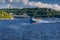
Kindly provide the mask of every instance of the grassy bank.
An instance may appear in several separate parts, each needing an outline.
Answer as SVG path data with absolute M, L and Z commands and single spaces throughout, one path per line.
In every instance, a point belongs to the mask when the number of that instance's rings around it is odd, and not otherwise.
M 0 19 L 10 19 L 14 17 L 8 13 L 4 11 L 0 11 Z

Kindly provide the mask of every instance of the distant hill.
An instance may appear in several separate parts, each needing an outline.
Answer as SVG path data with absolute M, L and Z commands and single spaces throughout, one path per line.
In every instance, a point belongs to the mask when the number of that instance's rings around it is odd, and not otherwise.
M 13 9 L 0 9 L 0 10 L 4 10 L 8 13 L 12 13 L 16 15 L 23 15 L 25 12 L 28 16 L 33 17 L 60 17 L 60 11 L 55 10 L 47 8 L 27 8 L 19 9 L 15 8 Z

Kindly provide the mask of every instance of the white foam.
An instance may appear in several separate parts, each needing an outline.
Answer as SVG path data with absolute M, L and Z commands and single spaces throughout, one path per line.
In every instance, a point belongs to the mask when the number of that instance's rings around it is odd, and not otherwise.
M 41 21 L 39 22 L 36 23 L 53 23 L 60 22 L 60 21 Z

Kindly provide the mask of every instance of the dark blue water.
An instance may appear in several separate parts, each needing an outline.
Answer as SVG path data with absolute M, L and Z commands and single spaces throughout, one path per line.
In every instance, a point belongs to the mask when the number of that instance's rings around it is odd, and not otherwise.
M 30 23 L 29 18 L 16 18 L 18 19 L 10 20 L 0 20 L 0 40 L 60 40 L 60 22 L 58 22 L 60 20 L 60 19 L 50 19 L 46 18 L 43 20 L 53 20 L 51 21 L 55 20 L 57 21 L 57 22 L 53 22 L 49 23 L 50 22 L 44 23 L 40 23 L 34 24 Z

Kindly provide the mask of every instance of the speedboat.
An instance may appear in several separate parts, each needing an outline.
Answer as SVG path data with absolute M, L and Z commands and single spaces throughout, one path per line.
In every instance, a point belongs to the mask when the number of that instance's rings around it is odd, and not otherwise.
M 40 18 L 32 18 L 30 19 L 31 23 L 50 23 L 54 21 L 50 21 L 44 20 Z
M 31 23 L 36 23 L 44 21 L 40 19 L 42 18 L 32 18 L 30 19 Z

